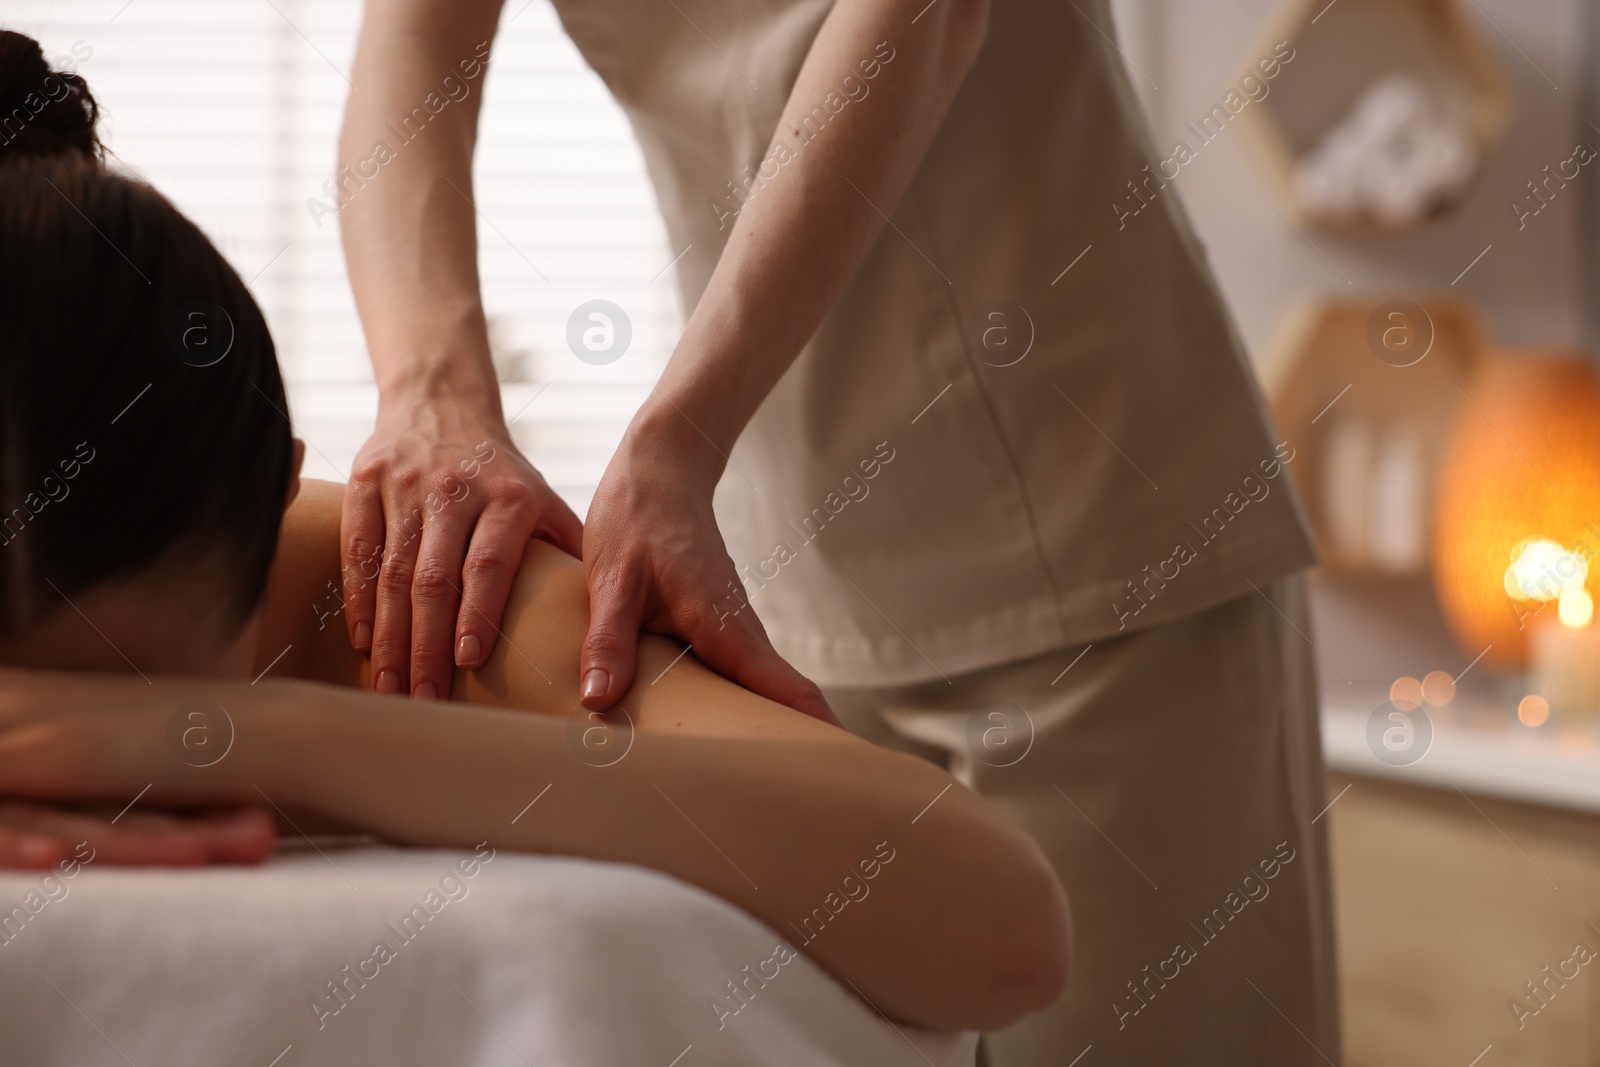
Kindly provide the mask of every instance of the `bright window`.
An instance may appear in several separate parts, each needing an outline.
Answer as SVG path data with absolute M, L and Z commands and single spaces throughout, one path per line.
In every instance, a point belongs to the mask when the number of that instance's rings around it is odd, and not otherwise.
M 93 53 L 79 68 L 104 106 L 106 140 L 123 163 L 148 178 L 207 232 L 254 291 L 272 327 L 286 375 L 297 432 L 308 440 L 307 475 L 343 480 L 376 412 L 375 390 L 340 251 L 336 216 L 316 219 L 306 202 L 326 199 L 361 9 L 360 0 L 7 0 L 0 25 L 37 37 L 50 57 L 68 57 L 77 41 Z M 621 431 L 659 373 L 680 326 L 672 258 L 632 130 L 598 77 L 585 65 L 546 1 L 508 0 L 487 83 L 476 172 L 481 274 L 505 406 L 520 445 L 581 515 Z M 624 357 L 600 367 L 577 359 L 567 347 L 567 318 L 579 305 L 597 297 L 619 304 L 631 318 L 633 338 Z

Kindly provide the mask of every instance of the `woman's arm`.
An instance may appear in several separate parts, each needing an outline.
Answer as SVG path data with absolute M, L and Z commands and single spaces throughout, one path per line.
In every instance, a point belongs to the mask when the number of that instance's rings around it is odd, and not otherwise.
M 307 480 L 284 518 L 250 678 L 316 680 L 347 687 L 366 688 L 371 676 L 370 660 L 345 640 L 338 543 L 342 486 Z M 587 607 L 581 564 L 542 542 L 530 542 L 516 577 L 507 621 L 500 625 L 509 637 L 477 672 L 457 675 L 453 688 L 457 700 L 564 715 L 576 710 L 576 648 L 585 624 Z M 115 810 L 103 814 L 0 804 L 0 867 L 49 868 L 86 840 L 109 863 L 177 865 L 263 861 L 273 852 L 273 825 L 258 797 L 249 799 L 254 809 L 200 817 L 109 821 Z M 639 640 L 643 679 L 625 701 L 626 716 L 611 715 L 611 727 L 770 737 L 817 736 L 813 723 L 718 679 L 670 639 L 646 635 Z M 63 699 L 61 675 L 16 675 L 6 696 L 14 708 L 54 709 Z M 146 683 L 133 675 L 107 676 L 98 683 L 103 699 L 132 704 L 143 698 Z M 596 745 L 609 742 L 603 723 L 585 735 Z
M 263 626 L 257 671 L 278 661 L 258 684 L 158 678 L 153 686 L 113 676 L 0 674 L 0 786 L 8 796 L 125 804 L 149 783 L 140 808 L 262 804 L 413 845 L 477 845 L 636 863 L 695 884 L 750 912 L 890 1015 L 929 1026 L 995 1028 L 1052 999 L 1063 981 L 1068 919 L 1060 887 L 1035 845 L 931 763 L 884 750 L 741 689 L 701 665 L 666 638 L 641 638 L 639 679 L 603 727 L 579 707 L 575 671 L 588 603 L 580 564 L 547 545 L 532 542 L 512 594 L 505 635 L 488 665 L 457 680 L 459 698 L 545 714 L 371 696 L 360 689 L 366 665 L 343 638 L 325 582 L 338 568 L 339 486 L 308 481 L 286 519 Z M 199 769 L 175 758 L 167 733 L 176 708 L 194 698 L 226 708 L 234 746 L 220 763 Z M 287 672 L 353 687 L 273 679 Z
M 698 886 L 751 913 L 890 1016 L 933 1027 L 993 1029 L 1051 1002 L 1064 982 L 1069 925 L 1062 890 L 1036 846 L 933 764 L 870 744 L 785 710 L 792 737 L 708 737 L 641 728 L 622 757 L 602 767 L 575 737 L 572 720 L 465 706 L 397 700 L 305 682 L 232 683 L 162 677 L 132 693 L 101 676 L 66 675 L 49 679 L 58 702 L 50 712 L 0 695 L 0 782 L 8 795 L 43 800 L 125 803 L 142 792 L 141 806 L 178 808 L 259 802 L 263 797 L 292 816 L 305 813 L 413 845 L 490 846 L 644 865 Z M 199 768 L 176 758 L 167 737 L 174 710 L 191 699 L 225 708 L 234 733 L 227 757 Z M 36 678 L 0 671 L 0 694 L 23 692 Z

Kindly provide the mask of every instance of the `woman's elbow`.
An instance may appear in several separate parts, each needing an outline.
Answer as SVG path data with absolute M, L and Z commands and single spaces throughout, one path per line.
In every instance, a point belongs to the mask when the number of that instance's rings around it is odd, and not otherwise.
M 1072 926 L 1068 901 L 1061 885 L 1041 853 L 1029 842 L 1032 861 L 1010 878 L 1005 901 L 997 903 L 1001 927 L 990 940 L 991 948 L 983 973 L 984 997 L 974 1006 L 981 1016 L 968 1025 L 985 1031 L 1000 1029 L 1057 1001 L 1069 978 L 1072 954 Z
M 1039 845 L 1019 829 L 1005 823 L 975 797 L 963 797 L 945 814 L 949 852 L 935 861 L 949 895 L 939 908 L 943 918 L 939 970 L 923 970 L 923 978 L 939 973 L 938 1008 L 919 1022 L 942 1029 L 999 1030 L 1055 1002 L 1067 983 L 1072 953 L 1071 921 L 1066 893 Z

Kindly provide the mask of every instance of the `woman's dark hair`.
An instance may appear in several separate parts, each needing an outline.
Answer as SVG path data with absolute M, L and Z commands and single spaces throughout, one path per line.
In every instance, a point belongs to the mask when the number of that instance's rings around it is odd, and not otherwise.
M 82 590 L 171 566 L 174 572 L 209 566 L 225 584 L 225 615 L 235 627 L 251 614 L 263 596 L 290 481 L 293 449 L 284 391 L 266 322 L 243 282 L 197 227 L 150 186 L 106 169 L 96 127 L 99 107 L 78 74 L 52 71 L 35 40 L 0 30 L 0 637 L 22 635 Z

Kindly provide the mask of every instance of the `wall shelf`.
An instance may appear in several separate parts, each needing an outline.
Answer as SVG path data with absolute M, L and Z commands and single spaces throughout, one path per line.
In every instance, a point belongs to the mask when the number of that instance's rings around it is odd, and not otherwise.
M 1424 576 L 1435 474 L 1462 395 L 1457 391 L 1484 356 L 1484 329 L 1473 305 L 1460 299 L 1420 295 L 1410 302 L 1375 297 L 1363 300 L 1307 300 L 1295 306 L 1281 319 L 1266 362 L 1278 381 L 1270 389 L 1278 428 L 1304 458 L 1293 465 L 1296 484 L 1307 506 L 1323 563 L 1331 572 L 1354 575 Z
M 1295 51 L 1260 106 L 1251 106 L 1241 116 L 1264 160 L 1278 195 L 1305 225 L 1356 233 L 1412 229 L 1444 217 L 1462 202 L 1500 142 L 1511 114 L 1512 98 L 1508 79 L 1469 11 L 1454 0 L 1289 0 L 1269 19 L 1246 65 L 1281 41 L 1289 41 Z M 1428 211 L 1402 222 L 1384 221 L 1368 209 L 1332 214 L 1311 200 L 1295 178 L 1295 167 L 1339 125 L 1373 84 L 1396 74 L 1409 76 L 1424 92 L 1440 119 L 1438 126 L 1465 133 L 1474 160 L 1464 180 L 1431 198 Z

